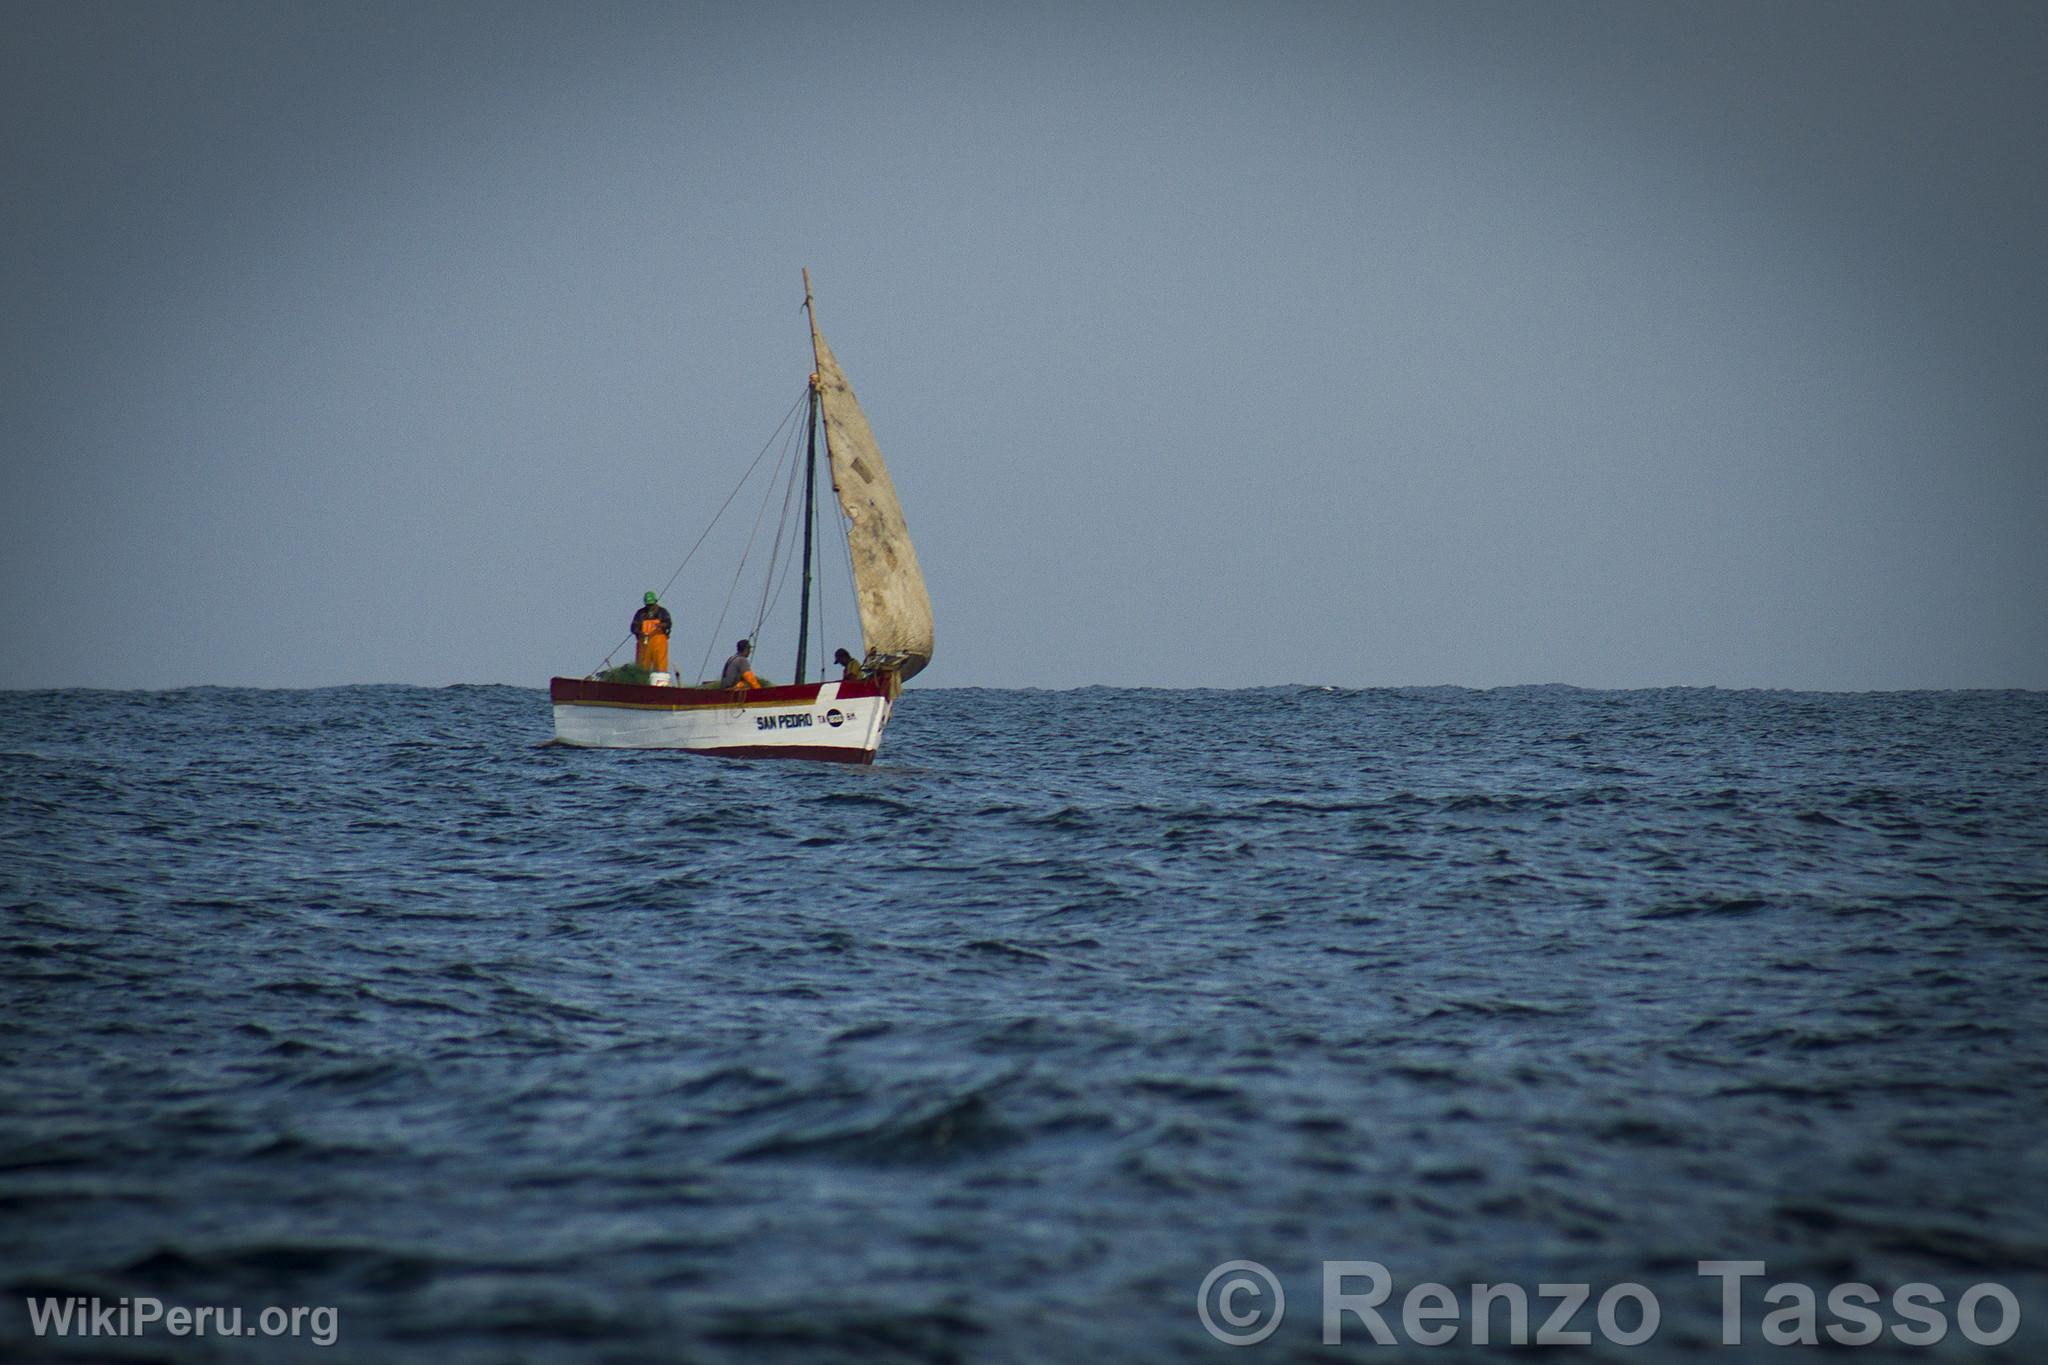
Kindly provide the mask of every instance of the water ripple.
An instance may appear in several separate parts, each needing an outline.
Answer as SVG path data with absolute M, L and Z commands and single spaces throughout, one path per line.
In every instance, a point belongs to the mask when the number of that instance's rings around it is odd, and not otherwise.
M 911 692 L 872 770 L 548 748 L 544 698 L 517 688 L 0 695 L 0 1286 L 0 1352 L 43 1359 L 17 1307 L 25 1293 L 154 1294 L 193 1303 L 339 1305 L 343 1342 L 325 1360 L 1184 1360 L 1207 1351 L 1191 1298 L 1210 1265 L 1251 1256 L 1312 1288 L 1318 1259 L 1381 1259 L 1404 1280 L 1639 1281 L 1656 1288 L 1670 1325 L 1636 1360 L 1690 1355 L 1719 1335 L 1692 1261 L 1734 1255 L 1842 1279 L 2010 1284 L 2031 1314 L 2013 1359 L 2038 1358 L 2048 1315 L 2048 1063 L 2037 1046 L 2048 1011 L 2048 697 L 2008 693 L 1839 695 L 1551 689 Z M 1267 1355 L 1317 1359 L 1312 1310 Z M 218 1341 L 208 1359 L 267 1359 L 254 1345 Z

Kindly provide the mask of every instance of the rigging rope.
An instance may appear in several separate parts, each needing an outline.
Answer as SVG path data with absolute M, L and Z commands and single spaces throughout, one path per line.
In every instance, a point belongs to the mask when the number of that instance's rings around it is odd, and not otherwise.
M 712 630 L 705 653 L 700 663 L 699 676 L 707 670 L 710 657 L 715 653 L 719 636 L 740 582 L 744 575 L 746 564 L 756 540 L 769 503 L 772 499 L 774 485 L 781 470 L 796 442 L 795 437 L 800 434 L 800 429 L 794 429 L 777 459 L 766 486 L 761 511 L 758 513 L 718 618 Z M 808 398 L 808 387 L 805 394 L 798 399 L 799 406 Z M 788 426 L 790 417 L 786 416 L 783 425 Z M 781 433 L 783 427 L 778 427 L 777 434 Z M 780 533 L 779 526 L 777 539 L 779 544 Z M 760 461 L 757 455 L 756 464 Z M 771 575 L 773 566 L 771 561 Z
M 855 611 L 855 626 L 861 645 L 861 661 L 865 664 L 868 646 L 859 612 L 859 587 L 852 563 L 850 540 L 851 521 L 841 507 L 838 519 L 840 534 L 839 538 L 847 571 L 847 580 Z
M 780 513 L 759 609 L 749 638 L 758 639 L 761 628 L 773 606 L 779 603 L 782 587 L 786 585 L 790 562 L 782 558 L 783 538 L 790 519 L 790 511 L 802 470 L 800 462 L 792 464 L 790 480 L 786 487 L 782 509 Z M 783 571 L 781 581 L 776 580 L 776 571 L 779 564 Z M 772 588 L 773 600 L 769 595 Z
M 820 673 L 822 677 L 827 666 L 823 661 L 828 657 L 824 654 L 825 641 L 828 637 L 825 621 L 825 610 L 828 594 L 825 589 L 825 575 L 820 571 L 816 576 L 816 590 L 815 595 L 818 654 L 820 661 Z M 816 516 L 814 508 L 813 515 L 813 528 L 815 533 Z
M 669 590 L 755 472 L 760 463 L 791 421 L 799 407 L 803 407 L 809 396 L 809 387 L 807 382 L 805 388 L 754 458 L 698 538 L 660 590 L 659 596 L 666 597 Z M 610 668 L 612 659 L 624 645 L 633 643 L 631 632 L 611 648 L 595 672 L 602 672 Z M 712 635 L 715 642 L 716 629 Z

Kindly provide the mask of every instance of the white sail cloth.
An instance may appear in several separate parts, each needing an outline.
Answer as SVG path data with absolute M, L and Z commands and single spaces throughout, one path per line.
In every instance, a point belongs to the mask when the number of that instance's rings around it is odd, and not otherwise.
M 890 475 L 852 389 L 828 345 L 813 328 L 820 401 L 834 491 L 849 522 L 848 542 L 865 645 L 870 659 L 892 663 L 906 681 L 931 661 L 933 646 L 933 619 L 929 595 Z

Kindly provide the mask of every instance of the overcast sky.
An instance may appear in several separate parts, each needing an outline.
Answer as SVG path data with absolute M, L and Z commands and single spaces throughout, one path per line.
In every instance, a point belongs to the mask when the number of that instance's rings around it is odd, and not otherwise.
M 661 586 L 800 392 L 810 363 L 799 270 L 893 469 L 935 602 L 937 655 L 919 685 L 1570 684 L 2048 688 L 2048 6 L 2032 3 L 823 4 L 9 3 L 1 68 L 0 687 L 544 681 L 589 670 L 621 636 L 643 590 Z M 717 539 L 670 591 L 686 671 L 708 652 L 740 544 Z M 769 635 L 766 673 L 786 678 L 793 644 Z M 827 638 L 851 645 L 842 595 Z

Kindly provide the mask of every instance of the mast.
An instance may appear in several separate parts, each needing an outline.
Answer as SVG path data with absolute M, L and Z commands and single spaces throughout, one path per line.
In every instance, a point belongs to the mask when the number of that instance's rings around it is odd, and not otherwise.
M 817 366 L 819 351 L 819 335 L 815 318 L 811 286 L 807 266 L 802 271 L 804 286 L 804 306 L 813 342 L 814 372 Z
M 803 681 L 803 667 L 811 649 L 811 530 L 817 526 L 817 425 L 819 421 L 819 406 L 817 402 L 817 311 L 811 307 L 811 265 L 803 267 L 803 318 L 811 327 L 811 435 L 803 456 L 803 599 L 797 611 L 797 681 Z
M 802 685 L 807 681 L 807 655 L 811 601 L 813 586 L 813 546 L 815 519 L 815 493 L 819 406 L 815 374 L 809 396 L 809 427 L 805 471 L 805 494 L 803 510 L 803 556 L 800 605 L 798 650 L 794 678 L 795 684 Z
M 806 455 L 802 589 L 800 601 L 799 639 L 794 681 L 801 686 L 806 680 L 810 606 L 813 582 L 813 546 L 815 519 L 815 475 L 820 408 L 817 366 L 818 336 L 813 307 L 810 279 L 807 267 L 802 270 L 804 287 L 804 306 L 813 341 L 814 365 L 809 384 L 809 424 Z

